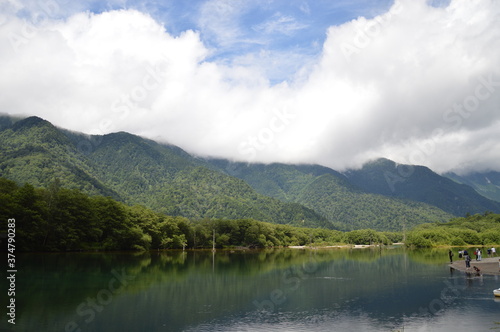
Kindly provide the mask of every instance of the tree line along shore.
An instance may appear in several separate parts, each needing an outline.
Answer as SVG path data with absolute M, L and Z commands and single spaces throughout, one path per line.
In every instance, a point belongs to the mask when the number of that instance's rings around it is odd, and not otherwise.
M 35 188 L 29 184 L 19 186 L 15 182 L 0 178 L 0 219 L 5 220 L 14 218 L 16 222 L 16 251 L 54 251 L 186 249 L 221 248 L 235 248 L 239 247 L 254 248 L 301 246 L 369 245 L 374 244 L 387 245 L 403 241 L 406 246 L 421 247 L 452 246 L 492 246 L 500 244 L 500 215 L 491 213 L 477 214 L 453 219 L 446 223 L 434 222 L 419 225 L 405 232 L 388 232 L 363 229 L 342 232 L 338 230 L 319 228 L 306 228 L 247 219 L 212 219 L 190 220 L 181 216 L 170 216 L 155 212 L 143 206 L 131 206 L 108 197 L 86 195 L 81 190 L 61 188 L 55 181 L 49 188 Z M 6 233 L 6 223 L 1 223 L 0 233 Z

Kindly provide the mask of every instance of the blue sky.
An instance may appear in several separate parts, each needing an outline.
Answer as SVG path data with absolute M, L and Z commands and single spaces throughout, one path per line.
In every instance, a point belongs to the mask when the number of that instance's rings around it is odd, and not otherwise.
M 253 54 L 252 60 L 259 59 L 263 62 L 274 63 L 269 66 L 262 66 L 271 82 L 276 83 L 290 78 L 303 64 L 314 60 L 321 52 L 328 27 L 345 23 L 361 16 L 371 18 L 387 11 L 393 4 L 393 0 L 379 0 L 375 1 L 363 0 L 352 1 L 340 0 L 336 1 L 322 0 L 311 1 L 299 0 L 281 0 L 277 1 L 263 0 L 229 0 L 225 1 L 195 0 L 145 1 L 136 0 L 84 1 L 69 2 L 65 0 L 51 0 L 46 3 L 55 3 L 44 7 L 37 1 L 24 1 L 26 8 L 18 11 L 18 16 L 28 18 L 33 15 L 48 13 L 53 17 L 63 19 L 82 11 L 89 11 L 96 14 L 112 10 L 135 9 L 148 14 L 164 26 L 169 34 L 177 36 L 188 30 L 198 31 L 204 44 L 212 50 L 207 60 L 229 63 L 242 60 L 238 57 Z M 283 57 L 293 59 L 293 61 L 283 61 Z
M 340 170 L 359 166 L 371 158 L 385 157 L 403 163 L 426 165 L 439 172 L 500 169 L 500 67 L 500 2 L 493 0 L 414 0 L 346 1 L 306 0 L 272 1 L 267 0 L 139 1 L 0 0 L 0 108 L 0 112 L 40 116 L 61 127 L 92 134 L 104 134 L 121 130 L 177 145 L 194 154 L 254 162 L 317 163 Z

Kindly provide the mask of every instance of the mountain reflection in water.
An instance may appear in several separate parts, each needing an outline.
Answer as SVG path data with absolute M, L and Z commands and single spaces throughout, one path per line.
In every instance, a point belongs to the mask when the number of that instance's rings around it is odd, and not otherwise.
M 15 328 L 2 317 L 0 330 L 13 331 L 178 331 L 395 331 L 476 331 L 500 328 L 500 301 L 493 299 L 492 290 L 500 284 L 498 276 L 470 276 L 447 267 L 447 250 L 364 249 L 360 250 L 339 249 L 307 250 L 282 249 L 257 251 L 174 251 L 139 253 L 95 253 L 29 254 L 19 255 L 16 300 L 18 304 Z

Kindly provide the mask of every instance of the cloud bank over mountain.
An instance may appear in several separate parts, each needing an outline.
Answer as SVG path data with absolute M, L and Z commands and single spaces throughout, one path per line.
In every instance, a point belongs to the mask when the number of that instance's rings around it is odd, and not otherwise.
M 357 166 L 369 159 L 383 156 L 402 163 L 423 164 L 437 171 L 500 169 L 500 43 L 500 2 L 455 0 L 444 6 L 434 6 L 424 1 L 402 0 L 342 23 L 334 22 L 324 30 L 326 37 L 320 42 L 310 37 L 310 48 L 304 42 L 320 9 L 302 1 L 292 13 L 287 6 L 270 10 L 259 21 L 248 16 L 261 7 L 236 6 L 232 1 L 199 1 L 192 29 L 173 32 L 169 22 L 168 7 L 162 16 L 140 3 L 120 9 L 117 2 L 109 2 L 109 9 L 92 10 L 74 5 L 68 8 L 55 1 L 26 4 L 13 1 L 3 4 L 0 31 L 0 112 L 41 116 L 57 125 L 88 133 L 102 134 L 122 130 L 178 145 L 193 153 L 246 161 L 319 163 L 339 170 Z

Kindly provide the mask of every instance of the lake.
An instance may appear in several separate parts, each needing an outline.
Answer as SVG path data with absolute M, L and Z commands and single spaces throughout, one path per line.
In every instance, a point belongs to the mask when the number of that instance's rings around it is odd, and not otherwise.
M 447 265 L 447 250 L 409 250 L 396 248 L 392 249 L 290 249 L 249 251 L 171 251 L 140 253 L 101 253 L 17 254 L 16 305 L 16 325 L 7 324 L 6 308 L 0 323 L 0 331 L 107 331 L 325 331 L 489 331 L 500 328 L 500 300 L 494 298 L 492 290 L 500 287 L 500 278 L 496 276 L 475 276 L 452 270 Z M 6 272 L 2 271 L 2 294 L 7 293 Z

